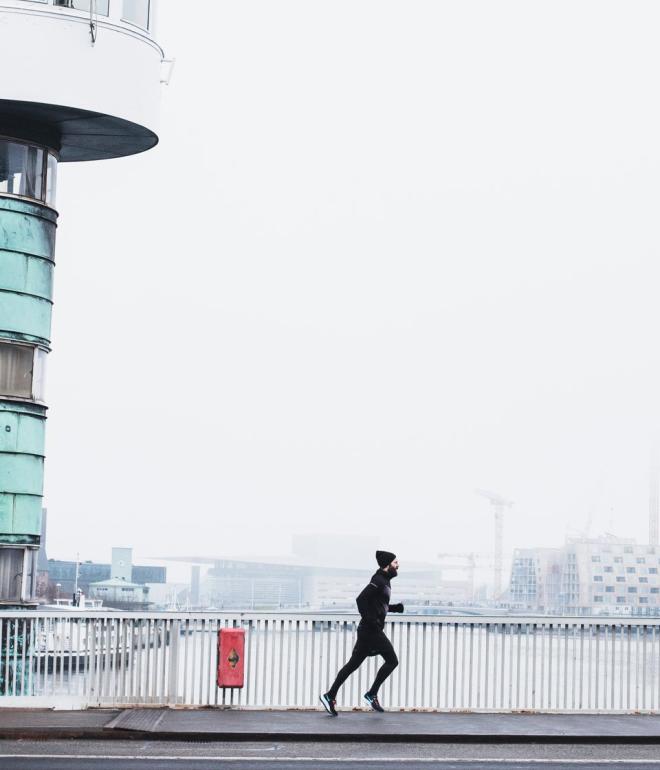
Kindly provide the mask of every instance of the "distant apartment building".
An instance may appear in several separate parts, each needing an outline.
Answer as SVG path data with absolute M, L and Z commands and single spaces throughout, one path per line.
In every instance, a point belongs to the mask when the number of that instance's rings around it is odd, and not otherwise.
M 618 614 L 651 615 L 660 614 L 660 547 L 651 545 L 638 545 L 634 541 L 611 537 L 569 540 L 562 548 L 517 549 L 514 553 L 509 596 L 512 609 L 538 612 L 573 614 Z
M 544 612 L 557 610 L 561 588 L 562 567 L 564 555 L 562 549 L 546 548 L 517 549 L 514 553 L 510 586 L 510 600 L 516 609 Z

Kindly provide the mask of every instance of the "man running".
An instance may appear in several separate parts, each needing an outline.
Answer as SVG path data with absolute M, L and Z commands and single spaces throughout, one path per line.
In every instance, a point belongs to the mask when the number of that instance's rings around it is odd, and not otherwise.
M 383 632 L 387 612 L 404 612 L 403 604 L 389 604 L 391 592 L 390 580 L 398 575 L 399 563 L 394 553 L 383 551 L 376 551 L 376 559 L 380 569 L 372 576 L 370 582 L 357 597 L 356 602 L 361 618 L 357 633 L 357 640 L 350 659 L 339 672 L 330 689 L 319 697 L 323 705 L 330 716 L 337 716 L 336 699 L 338 691 L 350 674 L 357 670 L 368 656 L 380 654 L 385 661 L 378 671 L 373 684 L 364 697 L 372 709 L 381 712 L 385 711 L 378 701 L 377 693 L 381 685 L 398 665 L 398 660 L 391 643 Z

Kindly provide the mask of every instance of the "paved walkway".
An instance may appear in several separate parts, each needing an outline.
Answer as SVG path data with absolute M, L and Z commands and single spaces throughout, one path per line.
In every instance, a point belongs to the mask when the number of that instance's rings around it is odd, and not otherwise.
M 635 715 L 560 715 L 427 713 L 393 712 L 382 714 L 363 712 L 342 712 L 338 718 L 332 718 L 320 711 L 249 711 L 213 709 L 145 709 L 66 711 L 0 709 L 0 738 L 138 738 L 154 740 L 245 741 L 271 740 L 284 741 L 333 741 L 448 742 L 606 742 L 627 743 L 660 742 L 660 716 Z

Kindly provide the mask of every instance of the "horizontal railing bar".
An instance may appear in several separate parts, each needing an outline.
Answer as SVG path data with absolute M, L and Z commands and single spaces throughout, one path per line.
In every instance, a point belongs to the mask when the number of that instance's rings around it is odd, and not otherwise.
M 0 610 L 0 619 L 7 618 L 113 619 L 175 620 L 252 620 L 332 622 L 359 622 L 359 613 L 277 612 L 259 611 L 233 612 L 229 611 L 207 612 L 136 612 L 101 610 L 82 610 L 78 611 L 49 609 L 45 610 Z M 562 616 L 532 615 L 527 616 L 469 615 L 436 615 L 399 614 L 387 616 L 387 623 L 440 624 L 480 625 L 501 625 L 514 626 L 525 625 L 582 626 L 586 627 L 603 626 L 660 626 L 660 617 L 624 617 Z

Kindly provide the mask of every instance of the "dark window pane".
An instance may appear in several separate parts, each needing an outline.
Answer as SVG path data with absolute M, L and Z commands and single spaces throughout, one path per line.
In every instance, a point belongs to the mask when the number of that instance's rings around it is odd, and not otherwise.
M 90 8 L 90 0 L 54 0 L 54 5 L 82 11 L 89 12 Z M 109 0 L 97 0 L 95 9 L 98 14 L 108 16 L 109 10 Z
M 33 146 L 0 139 L 0 193 L 23 196 L 42 201 L 45 196 L 44 183 L 44 168 L 45 154 L 43 149 Z
M 0 394 L 28 398 L 32 398 L 32 380 L 34 351 L 32 347 L 7 343 L 2 342 L 0 346 Z
M 1 596 L 5 599 L 12 601 L 21 601 L 21 596 L 22 581 L 24 558 L 24 549 L 12 548 L 0 548 L 0 586 Z

